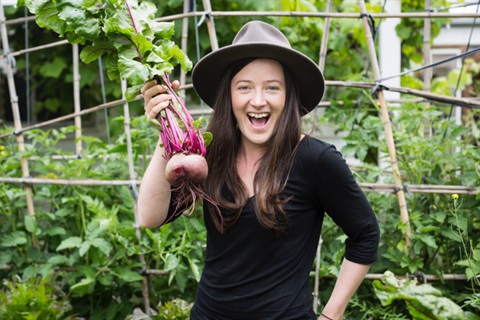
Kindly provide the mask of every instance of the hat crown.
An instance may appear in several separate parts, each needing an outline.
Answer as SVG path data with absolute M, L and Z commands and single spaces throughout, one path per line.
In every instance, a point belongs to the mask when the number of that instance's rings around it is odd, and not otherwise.
M 257 43 L 268 44 L 285 47 L 290 49 L 291 47 L 290 43 L 283 33 L 274 27 L 266 23 L 259 21 L 253 21 L 244 25 L 239 31 L 233 40 L 232 45 L 236 45 L 253 43 Z

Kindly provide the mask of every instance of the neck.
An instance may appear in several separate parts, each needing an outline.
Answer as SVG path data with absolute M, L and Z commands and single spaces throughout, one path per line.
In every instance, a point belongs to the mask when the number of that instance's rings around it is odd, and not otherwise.
M 250 197 L 254 195 L 254 178 L 259 164 L 261 159 L 264 155 L 266 151 L 266 148 L 253 147 L 249 147 L 242 144 L 236 158 L 237 165 L 237 172 L 244 185 L 249 196 Z
M 248 165 L 248 164 L 253 165 L 259 162 L 261 158 L 265 155 L 267 148 L 263 146 L 254 145 L 242 143 L 239 150 L 237 157 L 237 161 L 240 161 Z

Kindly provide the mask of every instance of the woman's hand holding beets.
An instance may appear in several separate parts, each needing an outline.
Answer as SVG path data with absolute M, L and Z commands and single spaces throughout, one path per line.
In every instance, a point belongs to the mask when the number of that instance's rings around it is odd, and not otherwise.
M 168 106 L 172 97 L 170 94 L 166 93 L 167 90 L 165 86 L 158 84 L 156 80 L 150 80 L 152 81 L 147 81 L 141 90 L 141 92 L 144 98 L 144 105 L 145 115 L 148 120 L 156 119 L 158 114 L 165 108 Z M 172 82 L 172 86 L 176 91 L 180 88 L 179 82 L 176 80 Z

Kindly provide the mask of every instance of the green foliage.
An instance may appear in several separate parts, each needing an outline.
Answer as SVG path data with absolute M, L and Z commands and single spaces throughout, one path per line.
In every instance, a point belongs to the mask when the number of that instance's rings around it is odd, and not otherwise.
M 141 2 L 135 1 L 124 2 L 108 1 L 86 1 L 82 2 L 62 1 L 40 1 L 24 0 L 19 2 L 18 6 L 26 6 L 36 17 L 36 22 L 40 27 L 49 29 L 67 39 L 70 43 L 86 45 L 79 55 L 83 62 L 89 63 L 105 55 L 107 63 L 107 74 L 111 80 L 125 79 L 130 86 L 127 90 L 126 95 L 127 100 L 131 101 L 138 95 L 145 81 L 172 72 L 173 66 L 180 63 L 185 72 L 191 68 L 191 61 L 174 42 L 170 40 L 174 32 L 174 24 L 169 22 L 155 22 L 155 16 L 157 9 L 153 3 L 146 1 Z
M 404 281 L 397 280 L 392 272 L 387 271 L 384 274 L 381 281 L 375 280 L 373 284 L 377 296 L 380 300 L 383 306 L 388 306 L 395 300 L 404 300 L 413 319 L 423 320 L 432 319 L 458 320 L 465 319 L 463 310 L 455 303 L 451 300 L 442 296 L 441 291 L 428 284 L 422 284 L 418 285 L 415 280 L 412 281 L 408 279 Z
M 91 319 L 119 319 L 131 313 L 135 307 L 142 307 L 142 266 L 138 256 L 143 255 L 149 268 L 167 271 L 168 276 L 148 276 L 151 301 L 173 301 L 180 296 L 187 303 L 167 302 L 158 308 L 158 318 L 169 312 L 182 318 L 194 297 L 196 284 L 201 273 L 206 238 L 200 210 L 188 219 L 184 217 L 160 229 L 143 230 L 139 240 L 134 230 L 132 189 L 125 186 L 75 186 L 42 184 L 34 186 L 36 214 L 34 219 L 26 213 L 25 192 L 22 185 L 0 184 L 0 248 L 0 265 L 14 268 L 0 271 L 3 278 L 10 278 L 17 273 L 24 278 L 39 276 L 55 279 L 67 293 L 76 314 Z M 448 273 L 466 273 L 470 281 L 442 281 L 433 292 L 454 302 L 464 310 L 465 319 L 478 319 L 480 308 L 478 289 L 478 259 L 480 244 L 480 197 L 473 195 L 459 195 L 456 208 L 450 195 L 434 193 L 410 193 L 408 185 L 419 184 L 476 186 L 480 184 L 478 110 L 465 110 L 462 125 L 456 124 L 448 117 L 449 108 L 425 103 L 404 103 L 398 106 L 389 106 L 401 175 L 404 182 L 413 236 L 410 250 L 405 243 L 405 227 L 400 220 L 396 194 L 368 192 L 368 197 L 378 217 L 382 235 L 379 260 L 371 267 L 373 274 L 390 270 L 397 274 L 420 272 L 441 276 Z M 0 171 L 7 177 L 22 177 L 20 162 L 21 156 L 36 157 L 29 163 L 32 176 L 53 179 L 73 179 L 128 180 L 127 144 L 123 129 L 123 116 L 109 120 L 115 140 L 110 144 L 97 137 L 81 137 L 86 152 L 79 157 L 61 147 L 72 135 L 74 127 L 26 132 L 26 151 L 21 153 L 5 139 L 0 147 Z M 325 124 L 336 124 L 338 132 L 346 133 L 344 155 L 356 157 L 362 164 L 353 170 L 358 181 L 392 183 L 392 177 L 388 167 L 387 148 L 383 138 L 383 124 L 378 114 L 378 106 L 369 92 L 331 86 L 325 99 L 333 101 L 320 120 Z M 30 56 L 32 88 L 36 93 L 35 111 L 42 116 L 73 110 L 70 89 L 73 80 L 70 48 L 59 47 Z M 326 79 L 362 81 L 369 63 L 361 20 L 332 18 L 325 71 Z M 54 27 L 71 41 L 94 38 L 101 25 L 108 31 L 131 35 L 125 14 L 118 13 L 116 21 L 101 21 L 100 15 L 114 13 L 93 11 L 76 15 L 70 10 L 90 1 L 76 3 L 63 1 L 64 6 L 47 8 L 57 13 L 42 23 L 60 23 Z M 347 312 L 349 319 L 411 319 L 404 293 L 386 291 L 388 306 L 381 306 L 370 283 L 366 281 L 359 290 Z M 280 26 L 295 47 L 317 61 L 323 24 L 314 18 L 292 17 L 254 17 Z M 322 233 L 321 301 L 328 299 L 343 255 L 345 237 L 330 219 L 326 219 Z M 135 172 L 142 176 L 158 135 L 143 118 L 133 118 L 131 122 Z M 422 19 L 403 19 L 397 30 L 402 42 L 404 68 L 421 64 Z M 81 93 L 86 105 L 98 104 L 101 99 L 99 93 L 98 67 L 91 63 L 81 65 Z M 234 1 L 212 0 L 213 10 L 278 10 L 278 1 Z M 238 28 L 253 17 L 215 17 L 219 46 L 229 44 Z M 466 60 L 460 84 L 474 97 L 479 93 L 479 67 L 475 62 Z M 280 1 L 280 10 L 324 11 L 327 2 L 322 0 Z M 188 50 L 192 56 L 204 56 L 211 48 L 205 23 L 198 28 L 199 42 L 189 41 Z M 437 93 L 452 95 L 460 72 L 456 70 L 447 77 L 433 79 L 432 90 Z M 59 40 L 58 36 L 30 24 L 31 46 Z M 156 17 L 182 12 L 183 0 L 158 1 Z M 108 49 L 119 50 L 104 41 L 83 47 L 83 57 L 92 61 Z M 357 3 L 334 0 L 334 12 L 358 12 Z M 402 86 L 423 89 L 422 81 L 415 75 L 402 76 Z M 120 98 L 119 81 L 106 82 L 107 98 Z M 402 11 L 423 11 L 423 1 L 402 1 Z M 24 39 L 22 27 L 10 28 L 17 48 L 22 47 Z M 169 40 L 178 43 L 181 25 L 168 25 Z M 109 72 L 110 77 L 130 70 L 127 61 Z M 446 19 L 433 19 L 433 38 Z M 370 12 L 381 12 L 380 1 L 367 3 Z M 21 75 L 26 70 L 25 58 L 19 57 L 16 64 Z M 197 25 L 189 23 L 189 37 L 193 37 Z M 30 2 L 37 10 L 48 9 L 38 2 Z M 142 47 L 134 36 L 131 41 L 148 51 L 148 44 Z M 444 5 L 444 1 L 433 1 L 435 8 Z M 13 128 L 0 128 L 0 133 L 9 133 Z M 125 53 L 128 58 L 137 53 L 130 50 Z M 419 303 L 414 296 L 408 296 L 409 301 Z M 152 30 L 142 24 L 146 34 Z M 113 62 L 103 56 L 107 66 Z M 10 17 L 21 17 L 18 11 Z
M 465 267 L 465 272 L 468 280 L 472 282 L 475 286 L 480 286 L 480 243 L 474 244 L 472 238 L 469 234 L 469 229 L 468 216 L 460 214 L 460 212 L 463 200 L 458 200 L 459 196 L 455 193 L 452 197 L 454 202 L 450 206 L 450 212 L 455 220 L 452 230 L 461 243 L 461 255 L 462 259 L 455 264 Z
M 405 18 L 397 25 L 396 30 L 397 34 L 402 42 L 402 68 L 409 69 L 412 63 L 421 63 L 423 60 L 423 44 L 424 38 L 423 33 L 424 19 L 418 18 Z M 424 1 L 412 0 L 406 0 L 401 2 L 401 12 L 425 12 Z M 431 19 L 431 38 L 429 39 L 430 43 L 433 43 L 433 39 L 438 35 L 442 26 L 450 20 L 442 18 L 437 19 Z M 449 1 L 443 0 L 431 1 L 431 9 L 433 10 L 441 8 L 445 8 L 449 6 Z
M 143 267 L 139 259 L 140 254 L 145 257 L 147 268 L 166 271 L 167 276 L 150 276 L 151 297 L 157 300 L 170 301 L 180 295 L 191 301 L 202 269 L 205 237 L 201 210 L 189 218 L 181 217 L 174 223 L 158 229 L 142 230 L 140 240 L 134 231 L 134 200 L 128 186 L 69 186 L 50 184 L 33 186 L 35 197 L 35 219 L 26 213 L 25 194 L 21 185 L 0 184 L 0 214 L 2 222 L 0 228 L 1 266 L 11 266 L 11 271 L 2 271 L 2 278 L 17 274 L 27 277 L 37 277 L 61 279 L 61 285 L 65 288 L 75 313 L 90 319 L 118 319 L 124 317 L 142 302 Z M 21 176 L 20 156 L 37 157 L 30 164 L 31 175 L 47 179 L 96 179 L 100 180 L 129 179 L 125 134 L 119 135 L 112 145 L 97 138 L 84 136 L 81 141 L 86 145 L 81 158 L 61 148 L 75 127 L 65 127 L 61 129 L 33 130 L 26 133 L 27 142 L 23 153 L 3 145 L 0 161 L 2 170 L 7 168 L 10 176 Z M 143 117 L 132 119 L 132 138 L 136 172 L 144 172 L 146 164 L 142 155 L 150 154 L 157 141 L 158 134 Z
M 127 316 L 126 320 L 152 320 L 156 319 L 161 320 L 188 320 L 192 304 L 184 300 L 180 299 L 175 299 L 159 305 L 158 310 L 151 309 L 148 315 L 139 309 L 135 309 L 132 315 Z
M 3 282 L 4 290 L 0 291 L 0 318 L 6 320 L 49 320 L 60 319 L 65 320 L 75 318 L 71 314 L 72 308 L 66 295 L 60 290 L 54 281 L 37 277 L 22 279 L 17 276 L 13 276 L 11 281 L 6 279 Z

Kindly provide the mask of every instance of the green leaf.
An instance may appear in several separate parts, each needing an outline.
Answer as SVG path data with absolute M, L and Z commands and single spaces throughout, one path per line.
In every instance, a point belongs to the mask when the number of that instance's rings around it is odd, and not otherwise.
M 45 3 L 40 5 L 36 6 L 35 10 L 36 16 L 36 22 L 40 27 L 49 29 L 55 32 L 61 36 L 65 36 L 64 35 L 66 29 L 66 25 L 65 21 L 61 20 L 59 16 L 59 11 L 56 2 L 50 1 L 41 1 Z
M 199 282 L 200 280 L 201 275 L 198 267 L 196 263 L 195 263 L 193 259 L 189 259 L 189 262 L 191 270 L 196 281 Z
M 62 6 L 61 12 L 59 13 L 59 17 L 66 22 L 70 30 L 72 30 L 81 40 L 77 43 L 84 43 L 84 40 L 95 41 L 98 37 L 100 33 L 100 27 L 99 20 L 91 16 L 87 17 L 86 13 L 83 9 L 76 0 L 69 3 L 70 5 L 66 6 Z
M 36 14 L 36 12 L 37 8 L 41 6 L 51 0 L 19 0 L 21 1 L 17 1 L 17 7 L 22 7 L 20 6 L 25 5 L 29 10 L 31 12 L 34 14 Z
M 391 271 L 385 272 L 381 282 L 377 280 L 373 284 L 375 293 L 383 305 L 387 306 L 396 300 L 404 300 L 410 313 L 414 319 L 464 319 L 463 315 L 463 311 L 459 306 L 449 299 L 442 296 L 442 292 L 428 284 L 424 284 L 418 285 L 416 281 L 404 280 L 397 280 Z
M 109 273 L 101 273 L 97 279 L 97 281 L 101 284 L 106 287 L 110 287 L 114 282 L 114 278 L 113 274 Z
M 467 311 L 466 311 L 464 315 L 465 315 L 465 319 L 468 320 L 480 320 L 480 315 L 477 315 L 471 312 Z
M 154 21 L 154 23 L 149 22 L 149 26 L 152 30 L 156 39 L 162 39 L 166 40 L 171 39 L 171 38 L 174 34 L 174 23 L 172 22 L 158 22 Z
M 406 39 L 409 38 L 412 32 L 412 28 L 404 25 L 398 24 L 396 27 L 396 31 L 398 36 L 402 39 Z
M 178 267 L 179 263 L 178 258 L 174 255 L 170 253 L 166 255 L 164 271 L 170 271 Z
M 151 29 L 150 24 L 154 23 L 155 24 L 159 24 L 154 22 L 157 9 L 156 5 L 151 2 L 143 1 L 133 12 L 133 18 L 137 26 L 139 33 L 149 34 Z M 150 34 L 153 36 L 153 33 Z
M 421 233 L 417 235 L 417 239 L 418 237 L 423 243 L 432 248 L 437 248 L 437 245 L 434 237 L 430 235 L 426 234 L 421 234 Z
M 27 238 L 25 233 L 21 231 L 15 231 L 5 236 L 1 243 L 1 246 L 6 247 L 14 247 L 28 243 L 27 242 Z
M 37 224 L 35 218 L 29 215 L 25 215 L 24 219 L 25 223 L 25 227 L 28 232 L 33 233 L 34 233 L 37 228 Z
M 183 52 L 177 45 L 175 45 L 170 49 L 173 56 L 181 65 L 182 69 L 186 72 L 192 69 L 192 63 Z
M 82 239 L 80 237 L 74 236 L 72 237 L 70 237 L 62 241 L 58 247 L 57 247 L 56 251 L 60 251 L 66 249 L 78 248 L 80 247 L 82 243 Z
M 141 89 L 143 86 L 143 84 L 139 84 L 139 85 L 132 86 L 128 88 L 127 89 L 125 92 L 125 99 L 129 102 L 134 100 L 137 96 L 141 94 Z
M 62 227 L 60 227 L 56 226 L 58 227 L 53 227 L 46 230 L 45 233 L 46 234 L 50 236 L 63 235 L 64 235 L 66 234 L 66 230 Z
M 63 71 L 67 66 L 67 65 L 64 59 L 60 57 L 55 57 L 52 62 L 47 62 L 41 66 L 40 71 L 41 72 L 43 76 L 53 78 L 58 78 Z
M 66 257 L 62 255 L 55 255 L 47 260 L 47 262 L 53 265 L 70 265 L 70 260 Z
M 112 249 L 112 245 L 102 238 L 96 238 L 89 241 L 91 245 L 97 248 L 107 256 L 109 256 Z
M 107 42 L 96 42 L 91 46 L 85 46 L 82 50 L 80 54 L 80 58 L 83 62 L 88 64 L 89 63 L 96 60 L 101 57 L 104 53 L 116 53 L 116 49 L 111 43 Z
M 91 278 L 84 278 L 79 282 L 71 286 L 70 289 L 73 292 L 81 296 L 85 295 L 85 294 L 93 292 L 96 283 L 95 279 Z
M 58 110 L 61 106 L 60 100 L 56 98 L 49 98 L 45 100 L 45 106 L 47 110 L 54 112 Z
M 86 241 L 82 243 L 79 249 L 79 255 L 82 257 L 87 253 L 91 246 L 91 242 L 90 241 Z
M 120 55 L 118 63 L 118 69 L 120 74 L 122 78 L 126 79 L 129 84 L 134 86 L 137 85 L 143 85 L 145 81 L 149 79 L 149 71 L 148 67 L 144 65 L 140 62 L 126 58 Z
M 109 149 L 108 148 L 108 153 L 122 153 L 127 152 L 127 145 L 123 143 L 119 144 L 118 144 Z
M 135 272 L 130 269 L 126 267 L 115 267 L 113 271 L 119 278 L 127 282 L 143 281 L 143 277 L 137 272 Z
M 213 139 L 213 134 L 210 132 L 204 132 L 203 135 L 205 146 L 209 146 Z

